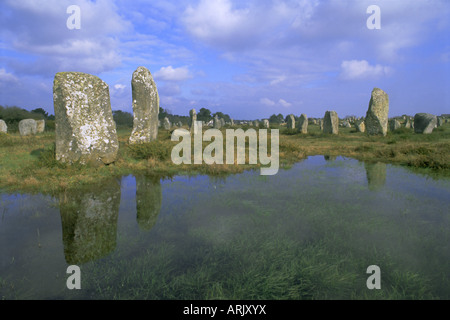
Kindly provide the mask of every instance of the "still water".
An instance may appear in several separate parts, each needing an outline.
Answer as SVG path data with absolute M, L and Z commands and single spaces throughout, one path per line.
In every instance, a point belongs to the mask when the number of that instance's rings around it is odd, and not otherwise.
M 81 192 L 65 192 L 56 197 L 22 194 L 0 195 L 0 298 L 5 299 L 365 299 L 450 299 L 450 180 L 412 173 L 404 168 L 380 163 L 368 164 L 351 159 L 316 156 L 309 158 L 274 176 L 260 176 L 257 170 L 222 178 L 203 176 L 178 176 L 168 180 L 157 180 L 143 176 L 127 176 Z M 372 265 L 380 266 L 381 290 L 369 290 L 367 286 L 367 268 Z M 79 265 L 81 290 L 68 290 L 66 269 L 71 265 Z

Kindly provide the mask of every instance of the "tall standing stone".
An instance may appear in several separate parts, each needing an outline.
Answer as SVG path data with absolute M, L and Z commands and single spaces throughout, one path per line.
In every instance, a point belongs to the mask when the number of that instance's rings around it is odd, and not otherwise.
M 218 117 L 217 115 L 216 115 L 213 120 L 213 125 L 214 129 L 220 129 L 222 127 L 222 123 Z
M 223 118 L 220 119 L 221 125 L 223 128 L 226 124 L 225 119 Z
M 339 121 L 338 114 L 334 111 L 326 111 L 323 121 L 323 132 L 329 134 L 338 134 L 339 132 Z
M 254 120 L 253 123 L 255 127 L 259 127 L 259 121 L 258 120 Z
M 295 129 L 295 118 L 293 114 L 289 114 L 291 115 L 288 115 L 287 120 L 287 128 L 290 129 Z
M 191 109 L 189 115 L 190 113 L 190 122 L 189 124 L 191 133 L 193 134 L 197 134 L 198 132 L 197 115 L 196 111 L 195 109 Z
M 5 133 L 6 135 L 7 131 L 7 125 L 5 121 L 1 119 L 0 120 L 0 133 Z
M 264 128 L 269 129 L 270 127 L 270 123 L 268 119 L 264 119 L 263 122 Z
M 170 130 L 172 125 L 171 124 L 170 120 L 166 117 L 165 117 L 163 121 L 163 126 L 165 130 Z
M 36 120 L 32 119 L 24 119 L 19 122 L 19 131 L 21 136 L 25 136 L 34 135 L 37 133 L 37 125 Z
M 119 147 L 118 138 L 111 108 L 109 90 L 108 85 L 96 76 L 77 72 L 64 72 L 55 74 L 53 90 L 56 134 L 56 160 L 70 164 L 77 162 L 82 164 L 91 163 L 110 164 L 116 160 Z
M 157 139 L 158 131 L 159 100 L 159 96 L 155 82 L 150 72 L 147 68 L 140 66 L 133 72 L 131 83 L 132 90 L 133 120 L 133 129 L 129 141 L 130 144 L 148 143 Z
M 389 98 L 387 94 L 382 90 L 378 88 L 374 88 L 372 92 L 371 98 L 369 103 L 369 107 L 366 116 L 366 130 L 368 135 L 378 135 L 382 134 L 383 136 L 387 136 L 388 124 L 389 102 Z
M 434 115 L 426 113 L 419 113 L 415 115 L 414 120 L 414 129 L 415 133 L 422 134 L 431 134 L 436 126 L 437 124 L 437 117 Z
M 306 115 L 304 114 L 303 113 L 300 117 L 299 122 L 299 132 L 303 134 L 306 134 L 308 129 L 308 119 Z
M 43 133 L 45 130 L 45 120 L 36 120 L 37 132 L 38 133 Z

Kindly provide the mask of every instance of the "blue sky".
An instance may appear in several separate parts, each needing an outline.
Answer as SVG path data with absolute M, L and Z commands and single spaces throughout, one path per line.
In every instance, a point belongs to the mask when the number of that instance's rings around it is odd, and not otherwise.
M 365 116 L 373 87 L 384 89 L 390 95 L 390 116 L 427 112 L 435 114 L 450 113 L 450 1 L 446 0 L 163 0 L 144 1 L 105 0 L 0 0 L 0 105 L 19 106 L 29 110 L 40 107 L 54 114 L 52 90 L 54 74 L 64 71 L 78 71 L 96 75 L 109 84 L 112 108 L 131 112 L 131 79 L 133 71 L 140 66 L 148 67 L 155 79 L 160 96 L 161 106 L 175 114 L 188 115 L 189 109 L 205 107 L 214 112 L 221 111 L 236 119 L 263 119 L 279 113 L 322 117 L 326 110 L 336 110 L 341 117 L 348 115 Z M 70 15 L 66 11 L 70 5 L 78 5 L 81 11 L 81 28 L 69 30 L 66 23 Z M 369 5 L 377 5 L 381 11 L 381 29 L 369 30 L 366 23 L 371 14 L 367 13 Z

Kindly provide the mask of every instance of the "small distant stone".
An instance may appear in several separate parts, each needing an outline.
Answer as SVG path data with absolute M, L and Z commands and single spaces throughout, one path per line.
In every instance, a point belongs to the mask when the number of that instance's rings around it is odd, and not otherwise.
M 6 135 L 7 131 L 7 125 L 5 121 L 1 119 L 0 120 L 0 133 L 5 133 Z
M 43 133 L 45 130 L 45 120 L 36 120 L 37 128 L 37 133 Z

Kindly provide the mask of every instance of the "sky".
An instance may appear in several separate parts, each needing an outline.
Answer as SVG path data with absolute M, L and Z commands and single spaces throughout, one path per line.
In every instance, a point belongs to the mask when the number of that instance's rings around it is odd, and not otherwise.
M 145 1 L 105 0 L 0 0 L 0 105 L 21 107 L 28 110 L 42 108 L 53 115 L 53 80 L 56 73 L 71 71 L 84 72 L 98 76 L 109 85 L 112 109 L 132 112 L 131 89 L 132 74 L 140 65 L 148 68 L 156 82 L 160 98 L 160 106 L 174 114 L 187 115 L 191 109 L 209 108 L 213 113 L 220 111 L 236 119 L 263 119 L 275 114 L 305 114 L 309 117 L 322 117 L 327 110 L 335 110 L 341 118 L 350 115 L 365 116 L 373 87 L 382 88 L 390 97 L 389 116 L 412 115 L 421 112 L 436 114 L 450 113 L 450 0 L 160 0 Z M 74 5 L 79 7 L 79 19 L 75 20 L 74 11 L 67 9 Z M 71 27 L 79 20 L 79 28 Z M 380 11 L 372 11 L 374 4 Z

